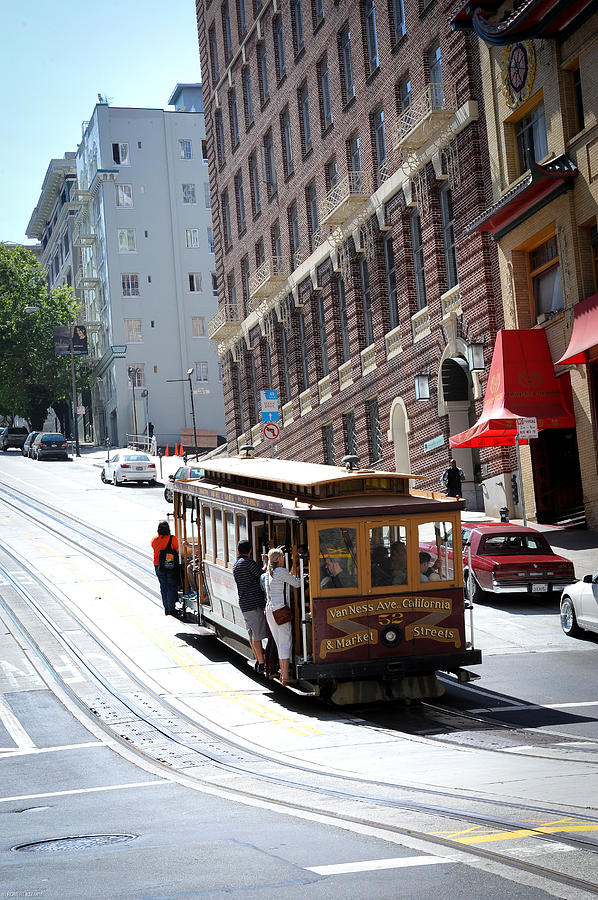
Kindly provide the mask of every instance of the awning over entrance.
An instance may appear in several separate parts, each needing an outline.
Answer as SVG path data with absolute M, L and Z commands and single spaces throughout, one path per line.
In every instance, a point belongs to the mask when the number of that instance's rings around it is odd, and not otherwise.
M 545 332 L 541 329 L 526 330 L 501 330 L 497 336 L 484 401 L 482 414 L 475 425 L 461 433 L 449 438 L 450 448 L 501 446 L 514 446 L 516 439 L 516 419 L 524 417 L 537 417 L 539 430 L 550 428 L 575 428 L 575 418 L 565 397 L 564 390 L 556 377 Z
M 598 292 L 577 304 L 574 308 L 574 322 L 570 341 L 565 354 L 555 363 L 559 365 L 585 363 L 588 358 L 587 350 L 598 344 Z

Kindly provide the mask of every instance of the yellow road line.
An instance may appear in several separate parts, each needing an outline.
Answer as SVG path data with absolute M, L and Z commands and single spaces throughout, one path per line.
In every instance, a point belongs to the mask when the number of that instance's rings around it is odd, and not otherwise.
M 595 831 L 598 830 L 598 823 L 591 822 L 579 824 L 573 824 L 562 826 L 550 824 L 536 826 L 534 829 L 520 829 L 512 831 L 497 832 L 461 838 L 457 838 L 457 843 L 469 844 L 473 844 L 504 841 L 533 836 L 540 834 L 553 834 L 575 832 Z

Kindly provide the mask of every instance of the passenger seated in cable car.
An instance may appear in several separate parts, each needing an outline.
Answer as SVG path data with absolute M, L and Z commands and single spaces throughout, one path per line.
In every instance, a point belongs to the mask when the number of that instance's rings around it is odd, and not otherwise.
M 426 551 L 420 551 L 419 555 L 420 573 L 420 581 L 440 581 L 441 579 L 437 570 L 438 560 L 436 560 L 433 564 L 431 554 Z
M 391 561 L 389 557 L 387 548 L 382 545 L 376 545 L 371 552 L 371 580 L 372 586 L 386 586 L 392 584 L 392 578 Z
M 320 585 L 321 589 L 327 589 L 347 587 L 353 586 L 351 579 L 344 570 L 341 561 L 335 558 L 325 557 L 321 569 L 321 580 Z
M 398 585 L 407 583 L 407 551 L 403 542 L 399 540 L 392 542 L 390 549 L 390 565 L 392 576 L 392 584 Z

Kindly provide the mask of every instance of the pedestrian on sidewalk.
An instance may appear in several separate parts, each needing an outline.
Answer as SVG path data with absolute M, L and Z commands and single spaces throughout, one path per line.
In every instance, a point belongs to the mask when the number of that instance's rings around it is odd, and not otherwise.
M 256 660 L 255 668 L 258 673 L 264 673 L 264 656 L 262 642 L 267 636 L 265 613 L 265 596 L 260 583 L 262 570 L 258 564 L 251 556 L 251 543 L 247 540 L 241 540 L 238 544 L 238 556 L 233 568 L 233 574 L 237 587 L 240 608 L 248 631 L 251 647 Z
M 464 473 L 462 469 L 457 466 L 455 459 L 451 459 L 449 466 L 443 471 L 441 478 L 441 482 L 446 491 L 447 496 L 452 497 L 462 497 L 462 483 L 464 479 Z
M 176 536 L 171 535 L 169 521 L 163 520 L 158 523 L 157 532 L 151 542 L 155 571 L 160 585 L 160 589 L 165 615 L 174 615 L 176 601 L 178 597 L 179 571 L 179 564 L 178 555 L 179 545 Z

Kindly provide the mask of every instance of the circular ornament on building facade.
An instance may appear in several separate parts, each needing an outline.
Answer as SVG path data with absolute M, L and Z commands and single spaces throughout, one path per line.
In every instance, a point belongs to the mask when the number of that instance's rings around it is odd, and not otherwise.
M 503 51 L 502 64 L 502 72 L 503 90 L 506 100 L 507 106 L 514 108 L 524 102 L 529 96 L 533 86 L 536 64 L 534 47 L 532 41 L 525 41 L 512 45 L 506 46 Z

